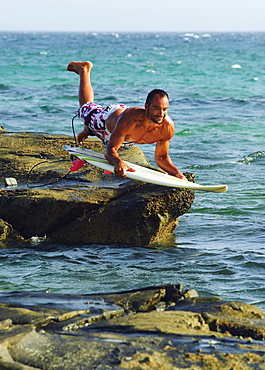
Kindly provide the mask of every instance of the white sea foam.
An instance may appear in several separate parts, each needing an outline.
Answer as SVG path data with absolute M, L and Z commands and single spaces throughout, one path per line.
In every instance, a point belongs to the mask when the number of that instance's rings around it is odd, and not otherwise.
M 184 35 L 185 39 L 191 37 L 196 39 L 200 38 L 200 35 L 192 33 L 185 33 Z
M 243 67 L 239 64 L 233 64 L 235 65 L 231 65 L 231 68 L 237 69 L 241 69 Z
M 46 240 L 47 238 L 47 237 L 45 234 L 44 237 L 34 236 L 33 235 L 30 239 L 30 242 L 33 244 L 38 244 Z

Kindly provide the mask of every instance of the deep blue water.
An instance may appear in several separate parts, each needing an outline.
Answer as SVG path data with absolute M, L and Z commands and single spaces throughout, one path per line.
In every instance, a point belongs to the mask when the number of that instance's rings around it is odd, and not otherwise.
M 133 33 L 129 34 L 101 33 L 0 33 L 0 123 L 7 131 L 31 131 L 72 134 L 71 119 L 78 106 L 77 96 L 78 80 L 76 75 L 65 70 L 70 60 L 91 60 L 94 64 L 92 79 L 95 92 L 95 99 L 99 104 L 122 103 L 132 106 L 143 106 L 146 95 L 153 87 L 167 90 L 171 101 L 169 113 L 175 123 L 176 131 L 171 143 L 170 154 L 174 162 L 181 170 L 195 173 L 197 182 L 204 184 L 226 183 L 229 187 L 228 193 L 218 194 L 197 192 L 192 209 L 180 219 L 174 242 L 154 248 L 91 245 L 75 246 L 54 245 L 34 237 L 27 247 L 18 246 L 0 250 L 0 290 L 6 291 L 21 290 L 31 290 L 67 293 L 92 293 L 132 289 L 153 285 L 169 283 L 182 283 L 188 288 L 195 288 L 200 295 L 217 295 L 224 299 L 241 301 L 254 304 L 265 310 L 265 226 L 264 222 L 265 146 L 264 134 L 265 72 L 265 33 L 241 33 L 221 34 Z M 152 163 L 154 145 L 140 146 Z M 75 121 L 76 131 L 82 128 L 82 122 Z

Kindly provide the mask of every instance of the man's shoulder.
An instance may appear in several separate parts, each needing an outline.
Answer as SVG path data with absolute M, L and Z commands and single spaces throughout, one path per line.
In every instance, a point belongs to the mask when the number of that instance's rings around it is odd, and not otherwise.
M 145 117 L 146 113 L 145 109 L 143 108 L 137 107 L 133 107 L 131 108 L 127 108 L 123 113 L 124 119 L 126 116 L 126 119 L 130 118 L 139 119 L 143 119 Z
M 174 123 L 170 116 L 168 115 L 166 115 L 166 117 L 164 119 L 165 122 L 169 124 L 174 125 Z
M 167 115 L 164 120 L 162 125 L 161 126 L 161 130 L 165 136 L 165 140 L 170 140 L 172 137 L 174 133 L 175 129 L 174 123 L 172 119 Z

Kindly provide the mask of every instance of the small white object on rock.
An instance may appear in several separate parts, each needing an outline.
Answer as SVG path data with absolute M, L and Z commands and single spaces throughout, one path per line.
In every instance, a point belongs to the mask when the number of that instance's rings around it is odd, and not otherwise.
M 15 178 L 11 178 L 11 177 L 9 178 L 5 178 L 5 182 L 6 186 L 17 186 L 18 184 L 17 185 L 17 180 Z

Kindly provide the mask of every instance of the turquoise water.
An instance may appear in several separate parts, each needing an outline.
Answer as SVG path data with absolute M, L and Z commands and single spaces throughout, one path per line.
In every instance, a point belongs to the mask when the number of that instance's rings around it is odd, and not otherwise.
M 35 238 L 26 246 L 0 250 L 0 291 L 31 290 L 67 293 L 96 293 L 139 288 L 151 285 L 182 283 L 188 288 L 195 288 L 200 295 L 217 295 L 226 300 L 237 300 L 253 304 L 265 310 L 265 226 L 264 222 L 265 146 L 264 133 L 265 115 L 264 111 L 265 95 L 265 33 L 195 34 L 160 33 L 156 34 L 76 33 L 0 33 L 0 123 L 7 131 L 31 131 L 72 134 L 71 119 L 78 106 L 77 98 L 78 80 L 76 75 L 65 70 L 70 60 L 92 60 L 94 64 L 92 75 L 96 102 L 103 104 L 119 102 L 132 106 L 143 106 L 147 92 L 156 87 L 167 90 L 171 101 L 169 113 L 175 122 L 176 130 L 171 143 L 170 154 L 174 162 L 181 170 L 196 173 L 198 183 L 209 184 L 227 183 L 230 191 L 223 194 L 197 192 L 192 209 L 180 219 L 174 242 L 154 248 L 146 248 L 119 246 L 79 245 L 66 246 L 50 244 L 48 240 Z M 140 146 L 153 164 L 154 145 Z M 82 126 L 81 121 L 74 121 L 77 132 Z

